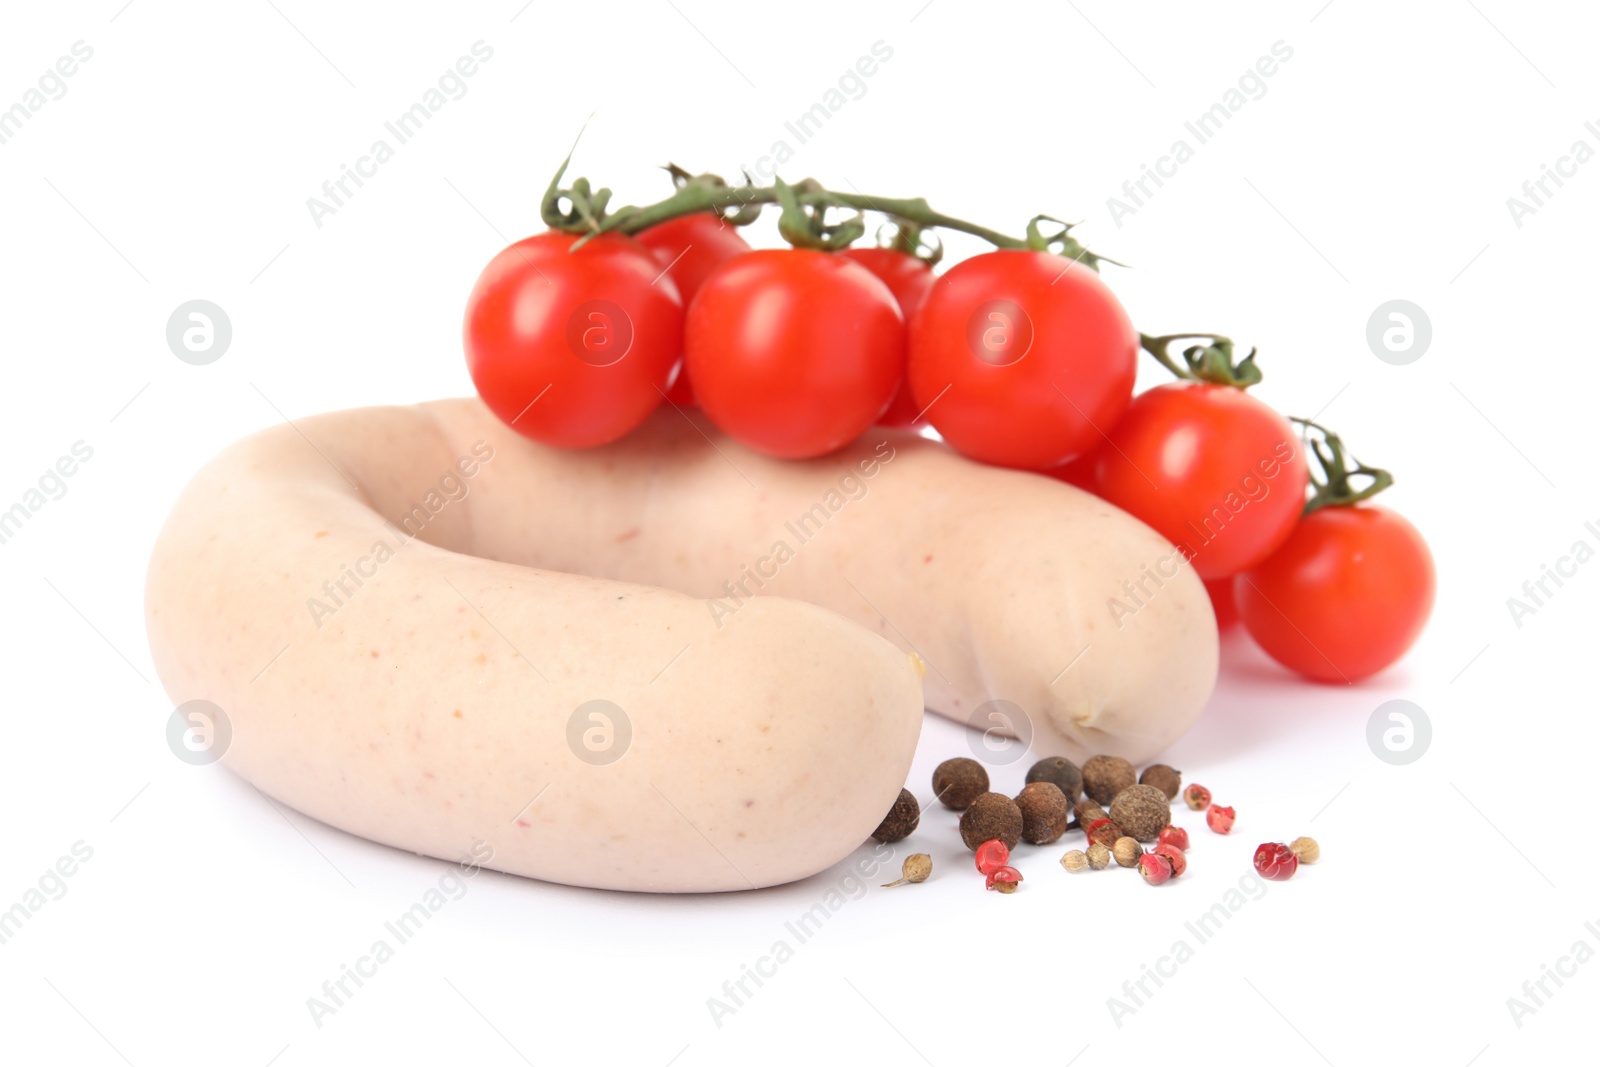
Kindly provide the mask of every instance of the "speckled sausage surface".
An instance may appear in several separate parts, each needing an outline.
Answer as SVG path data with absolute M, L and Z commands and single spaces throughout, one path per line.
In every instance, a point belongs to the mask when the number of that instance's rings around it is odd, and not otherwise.
M 720 621 L 734 619 L 755 596 L 783 596 L 823 605 L 926 658 L 926 707 L 943 715 L 992 727 L 989 712 L 1026 715 L 1038 755 L 1116 754 L 1140 762 L 1165 748 L 1188 728 L 1211 694 L 1219 662 L 1215 620 L 1203 585 L 1166 540 L 1115 507 L 1052 478 L 970 463 L 941 444 L 896 431 L 874 429 L 840 454 L 809 462 L 775 461 L 743 449 L 695 415 L 664 408 L 634 434 L 607 449 L 560 453 L 523 441 L 472 402 L 452 402 L 436 409 L 453 442 L 488 439 L 507 462 L 491 471 L 473 500 L 474 550 L 492 558 L 674 588 L 702 598 Z
M 381 842 L 444 858 L 484 857 L 487 866 L 573 885 L 680 892 L 758 887 L 805 877 L 845 857 L 877 825 L 905 782 L 924 706 L 964 720 L 996 699 L 1022 710 L 1041 753 L 1150 755 L 1178 737 L 1202 707 L 1216 675 L 1216 637 L 1204 589 L 1187 569 L 1164 566 L 1171 546 L 1117 510 L 1050 479 L 976 466 L 935 444 L 885 430 L 828 459 L 793 464 L 748 453 L 694 416 L 667 407 L 618 445 L 578 453 L 547 449 L 518 437 L 471 399 L 320 415 L 252 436 L 219 455 L 184 491 L 158 541 L 147 580 L 148 629 L 159 673 L 173 700 L 211 699 L 229 714 L 234 734 L 224 762 L 268 794 L 330 824 Z M 1133 613 L 1111 610 L 1126 581 L 1143 590 Z

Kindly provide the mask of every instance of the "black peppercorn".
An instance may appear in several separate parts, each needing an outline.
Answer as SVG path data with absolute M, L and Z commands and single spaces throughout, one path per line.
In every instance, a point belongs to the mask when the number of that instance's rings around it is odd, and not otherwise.
M 1171 822 L 1170 800 L 1160 788 L 1146 784 L 1134 784 L 1121 791 L 1111 803 L 1111 818 L 1128 835 L 1139 841 L 1154 841 Z
M 1110 818 L 1108 814 L 1098 803 L 1091 799 L 1084 798 L 1077 801 L 1074 806 L 1073 811 L 1080 828 L 1086 830 L 1088 826 L 1098 820 Z
M 1065 833 L 1067 821 L 1067 801 L 1060 789 L 1052 782 L 1041 781 L 1027 784 L 1019 795 L 1014 800 L 1023 817 L 1022 838 L 1032 844 L 1041 845 L 1053 843 Z
M 1177 797 L 1181 787 L 1181 773 L 1168 765 L 1155 763 L 1144 770 L 1139 779 L 1140 784 L 1146 784 L 1154 786 L 1165 792 L 1169 800 Z
M 964 811 L 977 796 L 987 791 L 989 787 L 989 778 L 983 766 L 974 759 L 963 757 L 948 759 L 940 764 L 933 773 L 932 784 L 935 795 L 944 806 L 955 811 Z
M 999 793 L 983 792 L 973 800 L 961 817 L 959 828 L 964 843 L 974 851 L 987 840 L 999 840 L 1010 849 L 1017 845 L 1023 831 L 1023 815 L 1013 800 Z
M 1086 761 L 1082 769 L 1083 787 L 1086 794 L 1101 805 L 1110 804 L 1117 794 L 1129 786 L 1136 784 L 1136 774 L 1132 765 L 1124 758 L 1097 754 Z
M 1082 774 L 1077 765 L 1063 757 L 1056 756 L 1043 759 L 1034 764 L 1027 772 L 1025 780 L 1028 784 L 1039 782 L 1050 782 L 1059 788 L 1069 804 L 1075 803 L 1082 791 Z
M 916 830 L 920 819 L 920 807 L 914 795 L 902 787 L 891 809 L 871 836 L 876 841 L 883 843 L 893 843 L 904 839 Z

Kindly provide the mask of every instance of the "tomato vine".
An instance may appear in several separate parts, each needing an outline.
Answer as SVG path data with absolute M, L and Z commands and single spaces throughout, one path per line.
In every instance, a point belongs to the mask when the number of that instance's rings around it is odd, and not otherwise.
M 989 242 L 997 248 L 1048 251 L 1097 269 L 1100 262 L 1119 263 L 1091 251 L 1070 234 L 1075 225 L 1043 214 L 1032 217 L 1020 238 L 933 210 L 924 198 L 894 198 L 828 189 L 811 178 L 792 184 L 776 178 L 771 186 L 757 186 L 747 176 L 746 185 L 729 185 L 722 177 L 710 173 L 695 175 L 671 163 L 666 167 L 676 186 L 673 195 L 650 205 L 610 208 L 611 189 L 594 187 L 584 176 L 562 186 L 571 155 L 562 162 L 546 189 L 541 204 L 541 219 L 551 228 L 588 237 L 607 232 L 633 234 L 666 221 L 698 212 L 715 212 L 735 226 L 753 223 L 767 204 L 780 206 L 780 233 L 795 246 L 836 250 L 846 247 L 865 234 L 865 212 L 883 214 L 901 233 L 910 233 L 914 248 L 924 229 L 935 228 L 963 232 Z M 828 221 L 829 210 L 850 211 L 854 214 L 838 222 Z
M 1291 421 L 1319 434 L 1319 438 L 1308 438 L 1308 444 L 1322 471 L 1320 479 L 1315 472 L 1309 475 L 1313 491 L 1301 514 L 1308 515 L 1322 507 L 1333 506 L 1349 506 L 1370 498 L 1390 487 L 1395 480 L 1388 470 L 1364 465 L 1348 453 L 1340 437 L 1323 426 L 1308 419 L 1290 416 Z M 1358 489 L 1350 483 L 1353 477 L 1368 478 L 1368 484 Z
M 1154 336 L 1140 333 L 1140 345 L 1168 370 L 1180 379 L 1200 381 L 1246 389 L 1261 382 L 1263 375 L 1256 361 L 1257 350 L 1253 347 L 1243 360 L 1234 362 L 1234 342 L 1225 336 L 1199 333 L 1188 333 Z M 1205 339 L 1210 343 L 1187 347 L 1182 354 L 1186 367 L 1179 367 L 1168 349 L 1177 341 Z
M 1000 249 L 1051 252 L 1098 270 L 1101 262 L 1124 265 L 1092 251 L 1071 235 L 1075 225 L 1042 213 L 1029 218 L 1021 238 L 934 210 L 924 198 L 887 197 L 830 189 L 811 178 L 793 184 L 775 177 L 771 185 L 759 186 L 747 175 L 743 185 L 733 185 L 714 173 L 694 174 L 672 163 L 664 167 L 675 186 L 672 195 L 651 204 L 611 207 L 612 191 L 580 176 L 563 185 L 571 159 L 570 153 L 552 177 L 541 199 L 541 220 L 552 229 L 580 236 L 573 249 L 604 233 L 636 234 L 670 220 L 699 213 L 714 213 L 733 227 L 754 223 L 768 205 L 779 208 L 779 233 L 791 246 L 839 252 L 864 237 L 868 211 L 885 217 L 888 230 L 886 246 L 934 265 L 944 250 L 934 231 L 947 229 L 977 237 Z M 1212 333 L 1139 334 L 1140 346 L 1178 379 L 1248 389 L 1264 380 L 1255 348 L 1237 359 L 1234 340 Z M 1313 491 L 1304 508 L 1304 515 L 1326 506 L 1350 505 L 1374 496 L 1394 483 L 1390 472 L 1361 464 L 1348 454 L 1339 436 L 1308 419 L 1291 420 L 1320 435 L 1307 441 L 1323 472 L 1311 477 Z M 1173 347 L 1182 341 L 1203 342 L 1186 346 L 1175 356 Z M 1357 489 L 1351 479 L 1366 478 L 1367 484 Z

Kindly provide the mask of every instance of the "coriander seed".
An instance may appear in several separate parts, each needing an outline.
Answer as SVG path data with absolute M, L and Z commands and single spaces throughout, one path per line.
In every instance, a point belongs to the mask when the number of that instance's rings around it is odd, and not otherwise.
M 932 867 L 931 855 L 918 853 L 908 856 L 902 864 L 902 877 L 896 881 L 885 884 L 881 887 L 887 888 L 909 883 L 920 883 L 926 880 L 931 873 Z
M 1075 849 L 1067 852 L 1062 856 L 1060 862 L 1064 869 L 1072 873 L 1080 872 L 1088 868 L 1090 862 L 1087 855 L 1083 850 Z
M 1093 870 L 1102 870 L 1108 867 L 1112 860 L 1111 850 L 1103 844 L 1096 843 L 1090 846 L 1086 853 L 1089 865 Z
M 1112 846 L 1113 857 L 1120 866 L 1126 868 L 1131 868 L 1137 865 L 1143 853 L 1143 849 L 1138 841 L 1131 837 L 1124 836 L 1117 839 Z
M 1320 847 L 1316 841 L 1309 837 L 1302 836 L 1291 842 L 1289 846 L 1302 864 L 1315 864 L 1320 857 Z

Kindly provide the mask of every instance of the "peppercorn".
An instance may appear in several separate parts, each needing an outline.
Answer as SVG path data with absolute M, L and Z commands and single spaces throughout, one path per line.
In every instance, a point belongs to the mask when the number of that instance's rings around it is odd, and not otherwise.
M 1131 868 L 1137 865 L 1144 851 L 1138 841 L 1131 837 L 1124 836 L 1117 839 L 1112 846 L 1113 855 L 1117 863 L 1124 868 Z
M 1212 795 L 1209 789 L 1200 784 L 1192 784 L 1183 791 L 1184 801 L 1191 810 L 1204 811 L 1211 803 Z
M 1180 827 L 1170 825 L 1160 832 L 1158 839 L 1158 844 L 1169 844 L 1181 850 L 1187 850 L 1190 846 L 1190 840 L 1187 830 Z
M 1145 784 L 1134 784 L 1120 792 L 1111 805 L 1112 820 L 1129 835 L 1140 841 L 1154 841 L 1171 820 L 1170 800 L 1160 788 Z
M 902 877 L 896 881 L 885 884 L 881 887 L 888 888 L 907 883 L 920 883 L 926 880 L 931 873 L 932 867 L 931 856 L 919 853 L 908 856 L 902 866 Z
M 1101 805 L 1109 804 L 1119 792 L 1137 782 L 1134 767 L 1124 758 L 1097 754 L 1084 763 L 1082 770 L 1083 787 L 1086 794 Z
M 1049 782 L 1056 785 L 1061 791 L 1069 804 L 1077 800 L 1082 790 L 1082 774 L 1077 765 L 1063 757 L 1056 756 L 1043 759 L 1034 764 L 1028 771 L 1025 778 L 1027 784 L 1038 782 Z
M 962 815 L 959 826 L 961 837 L 969 849 L 975 850 L 986 841 L 997 839 L 1002 841 L 1008 849 L 1014 848 L 1020 839 L 1023 827 L 1023 815 L 1011 798 L 998 793 L 984 792 L 977 796 Z
M 1099 819 L 1109 818 L 1108 813 L 1097 803 L 1091 799 L 1086 798 L 1077 801 L 1074 807 L 1074 814 L 1081 828 L 1086 828 Z
M 1024 878 L 1016 868 L 1006 865 L 997 868 L 986 876 L 986 889 L 996 890 L 1002 893 L 1011 893 L 1015 891 L 1019 882 Z
M 1146 768 L 1139 778 L 1139 782 L 1160 788 L 1166 795 L 1169 801 L 1177 797 L 1181 787 L 1181 773 L 1168 765 L 1156 764 Z
M 1315 864 L 1320 857 L 1320 847 L 1316 841 L 1309 837 L 1302 836 L 1291 842 L 1289 846 L 1302 864 Z
M 1102 844 L 1097 843 L 1090 846 L 1086 853 L 1090 867 L 1095 870 L 1102 870 L 1109 866 L 1112 860 L 1112 854 L 1109 848 Z
M 1168 857 L 1159 853 L 1151 852 L 1141 857 L 1139 868 L 1141 874 L 1147 883 L 1153 885 L 1159 885 L 1169 880 L 1173 874 L 1173 867 Z
M 1186 854 L 1182 849 L 1170 844 L 1158 844 L 1152 851 L 1168 860 L 1174 878 L 1185 873 L 1187 863 Z
M 871 836 L 876 841 L 883 843 L 893 843 L 904 839 L 916 830 L 920 819 L 920 806 L 914 795 L 903 787 L 889 812 Z
M 1053 843 L 1065 833 L 1067 820 L 1067 801 L 1060 788 L 1048 780 L 1028 783 L 1014 801 L 1023 816 L 1022 838 L 1032 844 L 1041 845 Z
M 1211 804 L 1206 811 L 1206 820 L 1209 827 L 1215 832 L 1221 834 L 1229 834 L 1236 820 L 1236 813 L 1234 808 Z
M 975 864 L 978 871 L 986 875 L 1009 863 L 1009 849 L 1001 840 L 989 840 L 981 844 L 975 851 Z
M 1253 864 L 1258 873 L 1270 880 L 1287 880 L 1292 877 L 1298 868 L 1300 862 L 1297 855 L 1287 845 L 1280 843 L 1266 843 L 1259 845 L 1253 856 Z
M 1075 849 L 1067 852 L 1061 857 L 1060 863 L 1068 872 L 1075 873 L 1085 870 L 1089 865 L 1087 854 L 1082 850 Z
M 963 757 L 948 759 L 940 764 L 933 773 L 932 784 L 935 795 L 944 806 L 954 811 L 964 811 L 977 796 L 987 791 L 990 785 L 986 769 L 974 759 Z
M 1125 834 L 1110 818 L 1100 818 L 1090 823 L 1086 828 L 1086 838 L 1092 844 L 1102 844 L 1108 847 Z

